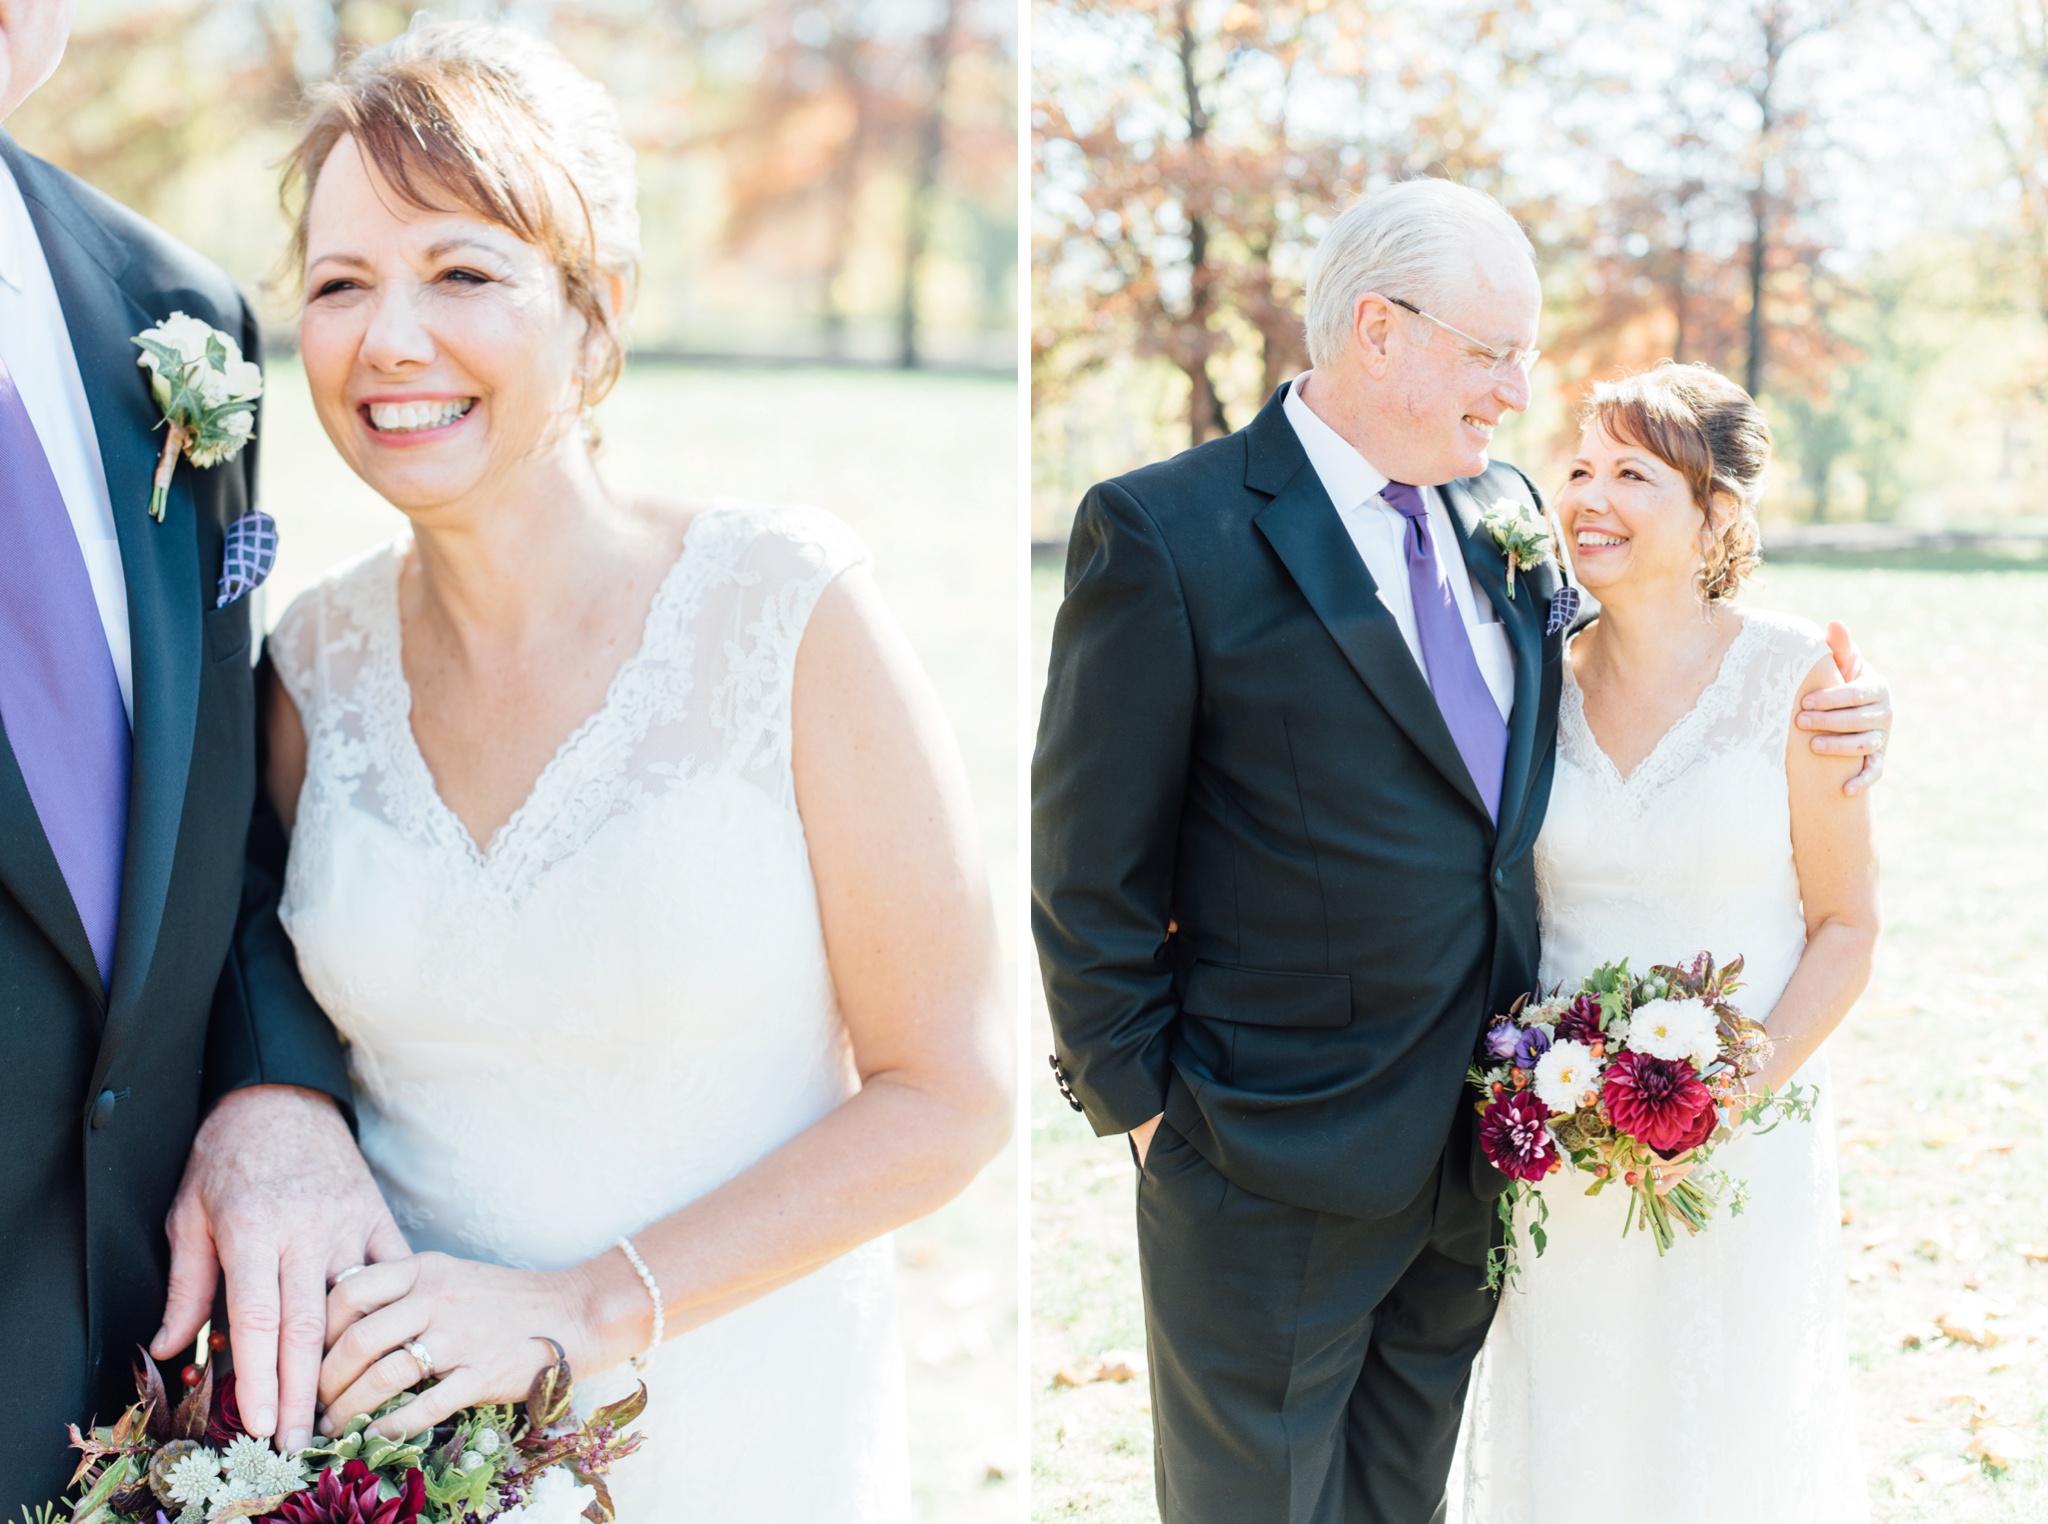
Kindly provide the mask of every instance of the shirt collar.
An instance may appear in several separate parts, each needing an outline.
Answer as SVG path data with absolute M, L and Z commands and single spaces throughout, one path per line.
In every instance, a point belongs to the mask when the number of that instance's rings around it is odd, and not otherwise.
M 0 158 L 0 284 L 18 295 L 26 292 L 28 253 L 21 245 L 21 239 L 35 237 L 34 227 L 19 189 L 6 162 Z
M 1334 505 L 1341 510 L 1354 509 L 1377 499 L 1390 479 L 1373 467 L 1357 450 L 1311 409 L 1300 393 L 1302 382 L 1313 376 L 1312 371 L 1302 373 L 1288 389 L 1282 408 Z

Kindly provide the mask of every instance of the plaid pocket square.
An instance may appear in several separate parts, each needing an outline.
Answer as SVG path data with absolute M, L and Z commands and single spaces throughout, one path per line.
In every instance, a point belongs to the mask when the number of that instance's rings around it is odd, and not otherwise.
M 1568 629 L 1579 613 L 1581 603 L 1580 594 L 1576 588 L 1567 585 L 1559 588 L 1552 596 L 1546 628 L 1546 636 L 1555 636 Z
M 270 576 L 277 550 L 277 532 L 274 520 L 261 510 L 251 510 L 235 520 L 227 529 L 223 566 L 217 593 L 216 608 L 223 608 L 258 588 Z

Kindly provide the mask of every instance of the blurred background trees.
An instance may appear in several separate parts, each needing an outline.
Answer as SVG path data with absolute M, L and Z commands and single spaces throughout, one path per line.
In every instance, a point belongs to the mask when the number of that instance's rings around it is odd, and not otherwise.
M 499 18 L 545 34 L 613 93 L 639 158 L 645 263 L 634 336 L 642 351 L 841 359 L 1006 369 L 1015 358 L 1017 10 L 1012 0 L 487 0 L 422 6 L 360 0 L 84 0 L 63 67 L 6 125 L 25 147 L 71 169 L 222 262 L 252 292 L 275 271 L 284 239 L 274 173 L 304 91 L 356 51 L 399 34 L 418 12 Z M 273 338 L 288 337 L 292 292 L 262 293 Z
M 1553 482 L 1577 403 L 1594 379 L 1670 356 L 1714 365 L 1764 399 L 1780 437 L 1766 517 L 1780 523 L 1855 520 L 1923 527 L 2048 528 L 2048 15 L 2037 0 L 1458 0 L 1418 7 L 1387 0 L 1038 0 L 1033 19 L 1034 535 L 1055 539 L 1088 482 L 1244 424 L 1276 384 L 1305 366 L 1298 311 L 1306 257 L 1333 214 L 1366 189 L 1415 174 L 1446 175 L 1497 195 L 1532 234 L 1546 286 L 1536 403 L 1504 436 L 1500 452 Z

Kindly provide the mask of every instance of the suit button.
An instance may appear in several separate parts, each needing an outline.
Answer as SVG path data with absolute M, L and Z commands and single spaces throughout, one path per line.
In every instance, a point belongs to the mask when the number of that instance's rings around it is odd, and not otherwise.
M 104 1128 L 110 1120 L 117 1104 L 118 1098 L 113 1090 L 103 1090 L 96 1099 L 90 1113 L 90 1125 L 95 1131 Z

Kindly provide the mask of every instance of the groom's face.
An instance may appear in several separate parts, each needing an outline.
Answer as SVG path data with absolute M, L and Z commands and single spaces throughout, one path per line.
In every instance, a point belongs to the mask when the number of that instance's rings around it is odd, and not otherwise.
M 1427 320 L 1394 308 L 1378 356 L 1401 426 L 1394 448 L 1402 458 L 1373 461 L 1397 480 L 1433 485 L 1477 475 L 1487 469 L 1493 433 L 1503 416 L 1526 409 L 1530 396 L 1529 377 L 1517 366 L 1501 377 L 1491 374 L 1491 360 L 1463 338 Z M 1525 254 L 1505 246 L 1475 248 L 1471 274 L 1457 282 L 1431 315 L 1497 350 L 1535 347 L 1541 304 L 1540 286 Z
M 0 121 L 4 119 L 51 75 L 62 55 L 73 22 L 74 0 L 0 0 Z

